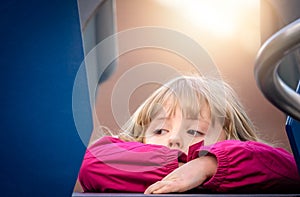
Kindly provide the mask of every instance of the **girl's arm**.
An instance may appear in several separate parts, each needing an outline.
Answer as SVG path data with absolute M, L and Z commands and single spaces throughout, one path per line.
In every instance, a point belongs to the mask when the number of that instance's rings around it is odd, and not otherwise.
M 275 148 L 262 143 L 250 141 L 244 142 L 236 140 L 227 140 L 208 147 L 203 147 L 198 151 L 194 151 L 194 156 L 198 157 L 207 153 L 212 154 L 216 157 L 218 163 L 218 167 L 216 172 L 212 178 L 205 182 L 202 186 L 204 188 L 219 192 L 247 192 L 258 193 L 256 192 L 264 193 L 268 192 L 277 193 L 286 192 L 291 193 L 299 191 L 300 183 L 300 178 L 293 155 L 281 148 Z
M 162 146 L 146 144 L 135 142 L 125 142 L 113 137 L 103 137 L 90 147 L 87 149 L 79 174 L 79 180 L 84 191 L 87 192 L 111 192 L 115 191 L 122 192 L 144 192 L 148 186 L 161 179 L 178 167 L 178 159 L 179 151 L 170 149 L 166 147 Z
M 183 192 L 194 188 L 199 189 L 206 189 L 215 192 L 220 192 L 224 193 L 228 192 L 251 193 L 264 193 L 269 192 L 276 193 L 289 193 L 298 192 L 300 187 L 300 178 L 298 173 L 296 164 L 292 155 L 283 149 L 279 148 L 275 148 L 258 142 L 243 142 L 235 140 L 228 140 L 210 146 L 202 147 L 196 151 L 191 151 L 191 155 L 187 156 L 192 160 L 175 170 L 169 175 L 162 180 L 150 186 L 144 193 L 158 193 Z
M 212 177 L 216 172 L 217 166 L 217 162 L 215 156 L 204 156 L 195 159 L 183 165 L 172 172 L 160 181 L 156 182 L 146 189 L 145 194 L 156 194 L 163 193 L 180 192 L 184 192 L 195 188 L 203 183 L 208 179 Z

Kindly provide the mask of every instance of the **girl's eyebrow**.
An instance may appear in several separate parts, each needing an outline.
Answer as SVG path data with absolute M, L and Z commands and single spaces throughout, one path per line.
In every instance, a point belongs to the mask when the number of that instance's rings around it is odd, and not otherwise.
M 187 120 L 196 121 L 207 122 L 205 123 L 209 124 L 209 121 L 202 119 L 200 121 L 199 117 L 189 117 L 184 119 L 186 119 Z M 157 117 L 153 118 L 153 120 L 165 120 L 170 119 L 170 117 L 162 116 L 155 116 Z
M 186 120 L 193 121 L 193 122 L 196 121 L 201 122 L 201 123 L 206 125 L 210 125 L 210 121 L 203 119 L 190 118 L 186 118 Z
M 162 116 L 158 116 L 153 119 L 154 120 L 165 120 L 170 118 L 168 117 Z

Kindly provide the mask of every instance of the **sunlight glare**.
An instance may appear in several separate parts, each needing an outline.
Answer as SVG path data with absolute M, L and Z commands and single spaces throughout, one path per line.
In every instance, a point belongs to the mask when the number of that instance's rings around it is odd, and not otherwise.
M 246 13 L 250 13 L 246 11 L 254 8 L 258 5 L 258 1 L 252 0 L 242 0 L 244 1 L 236 0 L 184 0 L 157 0 L 161 4 L 172 8 L 178 10 L 186 19 L 188 21 L 194 26 L 198 28 L 201 28 L 217 36 L 225 37 L 232 36 L 237 29 Z

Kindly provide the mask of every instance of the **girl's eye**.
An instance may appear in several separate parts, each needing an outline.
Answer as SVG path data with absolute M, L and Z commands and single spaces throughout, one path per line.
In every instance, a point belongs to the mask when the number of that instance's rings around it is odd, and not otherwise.
M 193 129 L 189 130 L 188 129 L 187 133 L 193 136 L 198 137 L 206 135 L 202 132 L 197 130 L 191 130 Z
M 168 131 L 164 129 L 156 129 L 158 130 L 154 130 L 153 133 L 156 135 L 163 135 L 167 133 Z

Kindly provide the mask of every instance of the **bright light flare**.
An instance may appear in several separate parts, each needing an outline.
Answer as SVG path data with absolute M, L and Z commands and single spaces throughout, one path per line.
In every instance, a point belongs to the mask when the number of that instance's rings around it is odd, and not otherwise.
M 217 36 L 225 37 L 229 36 L 233 36 L 234 32 L 236 32 L 239 27 L 244 21 L 245 17 L 250 18 L 248 16 L 252 9 L 258 8 L 258 1 L 252 0 L 194 0 L 156 0 L 160 3 L 166 6 L 171 7 L 175 9 L 185 17 L 194 27 L 201 28 Z

